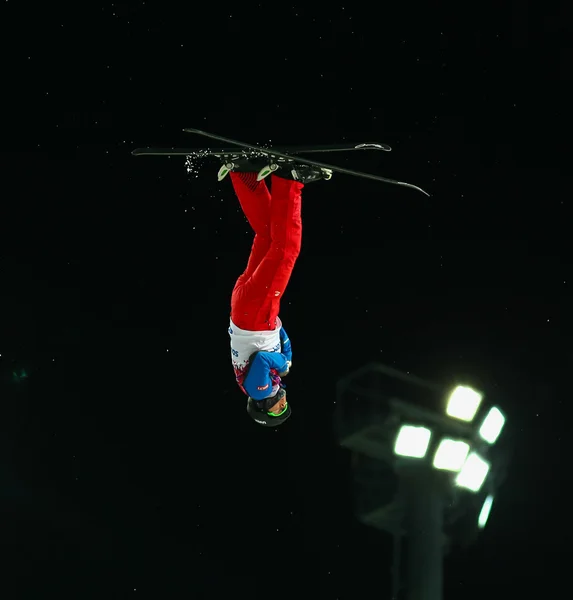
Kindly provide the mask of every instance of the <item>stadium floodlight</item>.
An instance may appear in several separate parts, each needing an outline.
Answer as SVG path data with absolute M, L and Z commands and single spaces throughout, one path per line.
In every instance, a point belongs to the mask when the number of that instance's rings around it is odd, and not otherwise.
M 459 472 L 465 463 L 470 448 L 469 444 L 463 441 L 449 438 L 443 438 L 438 447 L 433 460 L 433 466 L 437 469 L 455 472 Z
M 494 497 L 490 493 L 486 498 L 484 502 L 478 518 L 478 527 L 483 530 L 488 520 L 493 502 Z
M 490 470 L 490 464 L 482 458 L 475 452 L 471 452 L 468 456 L 456 479 L 456 485 L 470 490 L 474 492 L 479 492 Z
M 475 416 L 482 400 L 483 395 L 469 387 L 463 386 L 457 386 L 449 397 L 446 409 L 446 413 L 450 416 L 464 421 L 471 422 Z
M 394 449 L 395 454 L 405 457 L 418 458 L 424 458 L 426 454 L 431 438 L 431 432 L 426 426 L 402 425 L 399 431 L 395 442 Z
M 494 444 L 497 440 L 505 424 L 505 417 L 497 407 L 492 407 L 489 411 L 480 428 L 479 434 L 484 440 L 490 444 Z

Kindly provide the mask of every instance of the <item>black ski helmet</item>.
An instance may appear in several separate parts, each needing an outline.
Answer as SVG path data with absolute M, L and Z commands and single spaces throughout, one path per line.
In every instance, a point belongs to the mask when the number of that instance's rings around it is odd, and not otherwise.
M 255 400 L 249 396 L 247 402 L 247 411 L 250 417 L 259 424 L 268 427 L 275 427 L 284 423 L 291 415 L 291 408 L 288 403 L 283 411 L 277 415 L 271 414 L 269 410 L 286 395 L 285 385 L 281 383 L 278 391 L 273 396 L 260 401 Z

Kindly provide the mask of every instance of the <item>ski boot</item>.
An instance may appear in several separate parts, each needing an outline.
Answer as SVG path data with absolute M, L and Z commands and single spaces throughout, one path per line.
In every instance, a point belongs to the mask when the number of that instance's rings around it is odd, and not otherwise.
M 330 180 L 333 174 L 332 170 L 299 163 L 279 158 L 261 170 L 258 175 L 257 179 L 261 180 L 273 172 L 278 176 L 287 179 L 298 181 L 305 184 L 321 180 Z
M 268 163 L 268 159 L 263 156 L 251 156 L 240 153 L 230 155 L 221 157 L 224 161 L 218 172 L 218 181 L 222 181 L 230 172 L 252 172 L 259 173 L 264 170 Z

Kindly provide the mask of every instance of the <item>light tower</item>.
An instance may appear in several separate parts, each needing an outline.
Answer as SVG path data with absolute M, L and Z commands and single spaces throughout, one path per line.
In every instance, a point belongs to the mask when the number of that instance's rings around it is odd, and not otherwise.
M 393 600 L 443 600 L 443 557 L 450 544 L 461 537 L 455 526 L 467 516 L 475 517 L 473 530 L 483 529 L 490 513 L 496 490 L 505 474 L 504 454 L 497 456 L 493 450 L 505 424 L 505 416 L 499 407 L 491 405 L 481 392 L 465 385 L 455 385 L 451 388 L 430 383 L 382 364 L 371 363 L 338 381 L 335 426 L 340 445 L 351 452 L 354 482 L 355 514 L 365 524 L 394 535 Z M 401 569 L 403 545 L 405 545 L 406 570 Z

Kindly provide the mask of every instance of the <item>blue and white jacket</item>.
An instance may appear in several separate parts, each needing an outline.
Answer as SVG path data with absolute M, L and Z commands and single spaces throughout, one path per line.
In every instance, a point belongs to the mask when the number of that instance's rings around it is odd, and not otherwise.
M 272 396 L 278 391 L 281 381 L 279 373 L 287 371 L 287 361 L 292 364 L 292 351 L 290 341 L 278 316 L 275 330 L 255 331 L 241 330 L 231 320 L 229 330 L 232 362 L 237 383 L 244 393 L 256 400 L 262 400 Z

